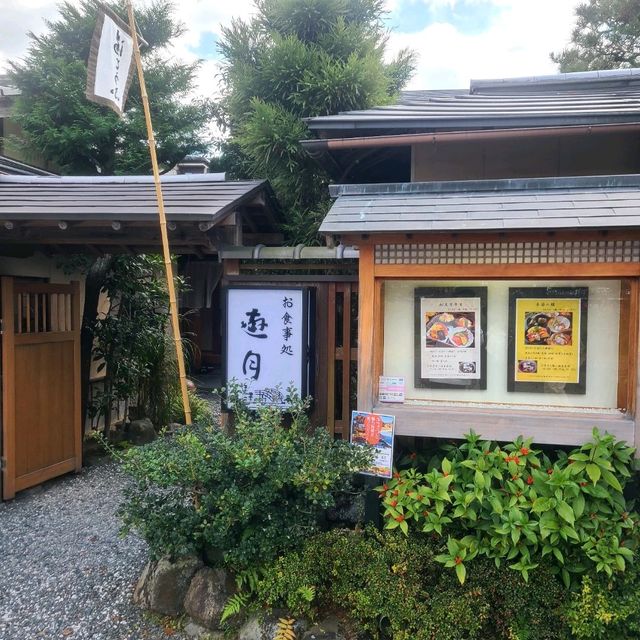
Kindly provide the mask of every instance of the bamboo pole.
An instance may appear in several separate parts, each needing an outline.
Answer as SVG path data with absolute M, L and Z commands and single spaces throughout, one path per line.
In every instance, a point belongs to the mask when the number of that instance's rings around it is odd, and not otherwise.
M 153 130 L 148 97 L 143 71 L 132 2 L 128 0 L 127 4 L 130 30 L 133 43 L 133 50 L 140 87 L 145 118 L 157 200 L 164 261 L 169 297 L 171 321 L 178 365 L 182 398 L 186 425 L 192 424 L 191 413 L 186 381 L 186 376 L 175 289 L 172 265 L 167 230 L 167 225 L 160 177 L 158 165 L 155 138 Z

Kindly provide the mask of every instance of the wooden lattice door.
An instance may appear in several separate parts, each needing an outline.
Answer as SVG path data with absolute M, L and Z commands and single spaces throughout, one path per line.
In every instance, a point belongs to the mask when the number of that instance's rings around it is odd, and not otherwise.
M 78 282 L 63 285 L 21 281 L 10 277 L 1 277 L 2 307 L 2 458 L 3 462 L 2 493 L 4 499 L 13 498 L 16 492 L 62 474 L 80 469 L 82 446 L 80 374 L 80 299 Z

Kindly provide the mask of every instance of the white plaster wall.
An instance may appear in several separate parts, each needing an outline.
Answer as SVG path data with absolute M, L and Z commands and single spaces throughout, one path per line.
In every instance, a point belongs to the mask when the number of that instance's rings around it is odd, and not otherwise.
M 401 376 L 405 378 L 407 400 L 426 400 L 453 403 L 486 403 L 615 409 L 617 402 L 620 280 L 560 281 L 394 281 L 385 282 L 384 299 L 384 325 L 385 329 L 383 374 L 387 376 Z M 589 288 L 587 343 L 587 395 L 512 392 L 507 392 L 508 291 L 510 287 L 544 287 L 549 286 L 585 286 Z M 418 287 L 461 286 L 488 286 L 487 335 L 487 390 L 427 389 L 414 387 L 414 289 Z

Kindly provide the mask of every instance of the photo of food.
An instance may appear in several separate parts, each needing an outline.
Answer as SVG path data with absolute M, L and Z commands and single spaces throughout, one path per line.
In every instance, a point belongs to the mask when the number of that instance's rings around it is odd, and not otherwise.
M 533 360 L 518 360 L 518 370 L 523 373 L 537 373 L 538 367 L 537 361 Z
M 569 346 L 572 344 L 573 322 L 573 312 L 567 311 L 553 311 L 555 312 L 533 313 L 527 313 L 525 316 L 525 327 L 524 344 L 528 346 Z
M 427 312 L 423 315 L 426 326 L 426 348 L 467 348 L 472 347 L 475 341 L 476 316 L 475 312 L 450 313 L 446 312 Z

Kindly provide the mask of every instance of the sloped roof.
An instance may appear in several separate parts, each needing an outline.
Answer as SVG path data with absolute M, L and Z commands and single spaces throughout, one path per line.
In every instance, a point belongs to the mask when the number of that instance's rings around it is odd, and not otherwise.
M 56 174 L 45 170 L 8 157 L 0 154 L 0 175 L 28 176 L 32 175 L 49 176 L 53 176 Z
M 36 177 L 0 176 L 0 220 L 56 219 L 75 220 L 94 220 L 98 219 L 142 221 L 157 217 L 157 206 L 153 179 L 147 176 L 125 177 Z M 267 181 L 221 181 L 217 174 L 189 174 L 162 177 L 163 194 L 167 220 L 202 222 L 217 222 L 232 210 L 249 203 L 262 191 L 270 191 Z
M 159 249 L 160 241 L 157 204 L 153 179 L 147 176 L 125 177 L 72 177 L 0 176 L 0 244 L 63 245 L 67 247 L 94 245 L 101 251 L 110 252 L 120 249 L 150 252 Z M 172 247 L 177 253 L 193 250 L 214 253 L 217 228 L 223 224 L 246 226 L 255 235 L 275 232 L 280 218 L 278 205 L 268 182 L 263 180 L 236 182 L 221 180 L 220 174 L 189 174 L 162 177 L 163 194 Z M 236 212 L 242 212 L 241 218 L 229 218 Z
M 438 232 L 615 228 L 640 228 L 640 175 L 552 178 L 364 185 L 338 185 L 331 188 L 332 195 L 338 198 L 320 226 L 320 232 L 329 235 L 387 233 Z
M 564 74 L 523 78 L 487 80 L 472 80 L 468 90 L 405 91 L 397 104 L 307 119 L 307 124 L 313 131 L 346 130 L 370 131 L 383 130 L 426 131 L 518 127 L 619 123 L 640 121 L 640 69 L 619 70 Z

